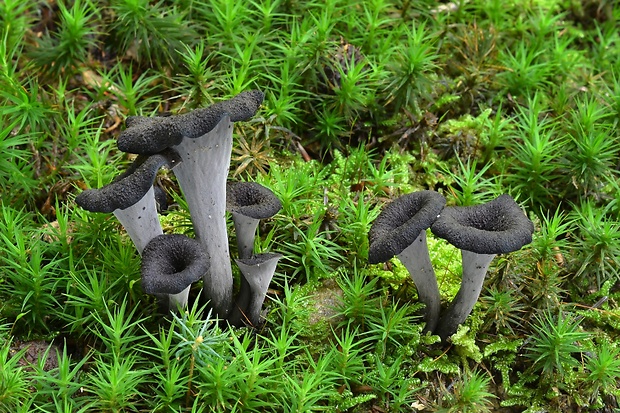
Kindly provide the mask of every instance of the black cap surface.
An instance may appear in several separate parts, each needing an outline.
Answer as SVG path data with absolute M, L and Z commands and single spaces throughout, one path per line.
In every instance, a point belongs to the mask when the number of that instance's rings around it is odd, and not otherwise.
M 431 226 L 445 205 L 446 201 L 442 194 L 434 191 L 419 191 L 399 197 L 383 208 L 380 214 L 373 223 L 369 232 L 369 263 L 373 264 L 387 261 L 394 256 L 399 254 L 416 240 L 419 234 Z
M 497 254 L 506 253 L 518 250 L 525 245 L 531 242 L 534 229 L 533 223 L 525 214 L 511 196 L 504 194 L 485 204 L 463 207 L 446 207 L 442 212 L 431 228 L 433 234 L 446 240 L 458 248 L 480 254 Z
M 119 150 L 130 153 L 139 154 L 154 154 L 172 146 L 177 145 L 181 142 L 184 137 L 178 121 L 175 116 L 167 116 L 163 117 L 131 117 L 127 118 L 126 123 L 127 128 L 120 133 L 117 140 L 117 146 Z
M 185 138 L 193 139 L 204 135 L 213 129 L 223 117 L 228 116 L 232 122 L 249 120 L 254 116 L 264 98 L 264 94 L 257 90 L 253 90 L 241 93 L 225 101 L 218 102 L 206 108 L 195 110 L 185 114 L 162 117 L 128 117 L 126 123 L 127 128 L 118 136 L 117 146 L 121 151 L 138 154 L 153 154 L 179 144 Z
M 281 202 L 270 189 L 254 182 L 228 182 L 226 192 L 226 208 L 229 212 L 236 213 L 255 219 L 265 219 L 274 216 L 282 207 Z
M 152 186 L 159 169 L 163 166 L 173 167 L 179 159 L 175 151 L 168 150 L 159 154 L 148 156 L 138 156 L 128 170 L 118 177 L 111 183 L 101 188 L 85 190 L 78 195 L 75 200 L 79 206 L 89 211 L 94 212 L 110 213 L 118 209 L 125 209 L 137 203 L 148 191 Z
M 194 282 L 198 281 L 208 270 L 209 260 L 200 243 L 196 240 L 180 234 L 163 234 L 152 239 L 145 248 L 142 254 L 142 267 L 141 271 L 142 277 L 141 281 L 143 290 L 149 294 L 178 294 Z

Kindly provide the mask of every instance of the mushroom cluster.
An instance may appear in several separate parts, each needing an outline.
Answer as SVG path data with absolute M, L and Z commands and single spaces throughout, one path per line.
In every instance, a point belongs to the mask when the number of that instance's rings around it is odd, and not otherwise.
M 228 320 L 235 325 L 257 325 L 260 321 L 260 310 L 280 254 L 254 254 L 253 246 L 256 228 L 260 219 L 270 218 L 281 209 L 281 203 L 270 190 L 256 183 L 248 182 L 227 183 L 232 147 L 233 122 L 248 120 L 254 116 L 265 96 L 259 91 L 247 91 L 239 94 L 228 100 L 184 114 L 164 117 L 127 117 L 125 130 L 118 137 L 117 145 L 120 150 L 138 155 L 132 166 L 120 177 L 102 188 L 86 190 L 76 197 L 76 204 L 92 212 L 113 212 L 127 231 L 142 258 L 142 285 L 145 292 L 167 299 L 171 309 L 187 305 L 189 288 L 193 282 L 203 278 L 203 296 L 219 319 Z M 158 219 L 153 181 L 161 166 L 172 168 L 188 205 L 196 239 L 174 234 L 164 234 Z M 226 223 L 226 211 L 232 212 L 239 249 L 239 266 L 242 274 L 241 287 L 236 299 L 233 295 L 233 278 Z
M 479 297 L 488 267 L 496 255 L 518 250 L 531 242 L 534 229 L 532 221 L 527 217 L 513 198 L 505 194 L 485 204 L 463 207 L 445 207 L 445 198 L 435 191 L 421 191 L 399 197 L 385 207 L 374 222 L 369 232 L 369 263 L 386 262 L 394 256 L 398 257 L 408 270 L 417 289 L 419 300 L 425 304 L 425 331 L 437 334 L 445 342 L 467 318 Z M 441 313 L 440 297 L 436 277 L 431 263 L 426 240 L 426 231 L 429 227 L 435 236 L 444 239 L 462 251 L 462 282 L 457 294 L 446 310 Z

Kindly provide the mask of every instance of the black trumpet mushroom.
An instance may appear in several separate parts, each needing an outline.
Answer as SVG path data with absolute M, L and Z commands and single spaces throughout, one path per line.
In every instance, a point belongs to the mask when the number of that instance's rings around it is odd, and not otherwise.
M 398 257 L 408 270 L 417 288 L 420 301 L 425 304 L 425 318 L 426 322 L 425 331 L 433 331 L 438 321 L 440 312 L 440 296 L 436 278 L 430 259 L 426 239 L 426 231 L 435 221 L 447 202 L 442 195 L 434 191 L 419 191 L 399 197 L 383 208 L 380 214 L 373 223 L 369 232 L 369 263 L 373 264 L 387 261 L 394 256 Z
M 472 310 L 479 297 L 489 265 L 497 254 L 504 254 L 518 250 L 532 241 L 534 225 L 511 196 L 504 194 L 487 203 L 473 206 L 459 207 L 446 207 L 430 229 L 436 236 L 444 239 L 462 251 L 462 284 L 456 296 L 441 317 L 435 333 L 439 335 L 443 341 L 455 333 L 459 325 L 464 322 Z
M 255 182 L 228 182 L 227 187 L 226 202 L 228 211 L 232 214 L 237 240 L 239 258 L 244 259 L 248 259 L 252 257 L 253 253 L 255 234 L 256 229 L 260 220 L 271 218 L 282 208 L 282 204 L 271 190 Z
M 133 117 L 127 119 L 127 127 L 118 138 L 118 146 L 120 150 L 133 153 L 144 154 L 155 153 L 171 147 L 179 153 L 181 161 L 174 171 L 188 205 L 197 240 L 201 243 L 210 259 L 209 269 L 204 274 L 203 295 L 220 319 L 225 319 L 233 303 L 233 281 L 226 227 L 226 185 L 232 149 L 233 122 L 248 120 L 255 115 L 264 97 L 262 92 L 254 90 L 241 93 L 228 100 L 186 114 L 163 117 Z
M 152 239 L 145 247 L 142 257 L 141 278 L 142 288 L 147 294 L 162 295 L 168 295 L 172 297 L 178 297 L 183 293 L 189 290 L 190 285 L 199 280 L 208 269 L 209 260 L 200 243 L 196 240 L 180 234 L 162 234 Z M 170 300 L 169 305 L 172 310 L 187 307 L 187 295 L 184 295 L 181 300 Z

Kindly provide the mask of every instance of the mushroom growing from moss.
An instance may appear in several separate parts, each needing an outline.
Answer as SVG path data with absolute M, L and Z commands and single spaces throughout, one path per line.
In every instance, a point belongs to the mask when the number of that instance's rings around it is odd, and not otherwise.
M 91 212 L 113 213 L 128 233 L 140 255 L 151 240 L 163 233 L 158 215 L 157 198 L 153 184 L 158 171 L 163 165 L 172 168 L 179 164 L 180 158 L 177 152 L 170 148 L 158 154 L 152 155 L 139 155 L 128 169 L 111 183 L 101 188 L 85 190 L 76 197 L 76 203 L 83 208 Z M 159 298 L 172 303 L 186 303 L 190 287 L 176 295 L 158 295 Z
M 136 117 L 128 118 L 127 127 L 118 138 L 118 146 L 120 150 L 140 154 L 156 153 L 172 146 L 179 153 L 181 161 L 174 171 L 187 202 L 197 239 L 201 242 L 210 259 L 209 269 L 204 275 L 203 293 L 218 317 L 225 319 L 232 305 L 233 279 L 229 253 L 225 214 L 226 204 L 226 185 L 232 148 L 233 122 L 248 120 L 256 113 L 264 97 L 261 91 L 248 91 L 240 94 L 226 101 L 219 102 L 207 108 L 195 110 L 186 114 L 154 118 Z
M 143 252 L 141 273 L 143 290 L 149 294 L 170 296 L 169 307 L 173 310 L 187 305 L 189 289 L 193 283 L 199 280 L 208 269 L 209 260 L 200 243 L 196 240 L 180 234 L 163 234 L 154 238 L 148 243 Z
M 430 259 L 426 239 L 426 231 L 435 221 L 447 202 L 442 195 L 434 191 L 419 191 L 399 197 L 385 207 L 373 223 L 369 232 L 369 263 L 373 264 L 387 261 L 394 256 L 398 257 L 408 270 L 417 288 L 419 300 L 425 304 L 425 318 L 426 322 L 425 331 L 433 331 L 438 321 L 440 312 L 440 296 L 436 278 Z
M 518 250 L 531 242 L 534 229 L 533 223 L 524 213 L 511 196 L 505 194 L 487 203 L 473 206 L 459 207 L 446 207 L 431 227 L 432 232 L 437 236 L 444 239 L 462 251 L 462 281 L 460 289 L 448 308 L 442 315 L 435 333 L 439 335 L 443 341 L 455 333 L 459 325 L 464 322 L 472 310 L 480 294 L 488 267 L 497 254 L 507 253 Z
M 256 229 L 260 220 L 273 217 L 282 207 L 282 204 L 271 190 L 255 182 L 228 182 L 227 187 L 226 202 L 228 211 L 232 214 L 237 240 L 239 258 L 244 259 L 250 259 L 253 255 L 254 242 Z

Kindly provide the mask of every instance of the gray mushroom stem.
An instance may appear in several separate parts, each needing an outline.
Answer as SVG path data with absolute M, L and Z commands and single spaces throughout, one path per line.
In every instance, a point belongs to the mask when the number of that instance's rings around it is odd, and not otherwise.
M 440 299 L 440 295 L 434 270 L 433 269 L 428 250 L 426 236 L 426 231 L 422 230 L 419 235 L 411 245 L 403 250 L 397 257 L 409 271 L 410 275 L 416 286 L 419 300 L 425 304 L 425 318 L 426 322 L 425 331 L 433 331 L 438 324 L 441 306 Z
M 168 309 L 173 310 L 182 309 L 187 307 L 189 299 L 189 293 L 192 285 L 188 285 L 184 290 L 177 294 L 170 294 L 164 295 L 164 300 L 167 296 L 168 302 Z
M 251 287 L 243 273 L 240 279 L 240 283 L 239 290 L 232 308 L 229 314 L 227 321 L 231 326 L 238 327 L 242 327 L 249 324 L 249 320 L 247 315 L 247 311 L 251 295 Z
M 278 262 L 282 255 L 274 253 L 257 254 L 249 259 L 238 259 L 236 261 L 242 273 L 243 279 L 236 306 L 231 315 L 230 321 L 232 325 L 239 325 L 239 322 L 252 326 L 258 326 L 261 322 L 260 314 L 269 286 L 274 274 Z
M 237 241 L 238 252 L 241 259 L 248 259 L 252 257 L 254 250 L 254 245 L 256 230 L 260 220 L 237 213 L 232 213 Z
M 462 282 L 459 291 L 448 308 L 442 316 L 435 332 L 444 341 L 457 330 L 458 326 L 464 322 L 472 311 L 480 295 L 488 268 L 496 254 L 480 254 L 465 250 L 461 250 L 462 256 Z
M 183 159 L 174 171 L 187 202 L 197 239 L 202 245 L 210 259 L 209 270 L 204 274 L 203 294 L 219 318 L 225 319 L 232 303 L 233 281 L 225 216 L 226 208 L 226 184 L 231 156 L 233 124 L 228 116 L 224 116 L 211 131 L 195 139 L 184 139 L 175 148 Z
M 151 187 L 145 195 L 136 203 L 124 209 L 117 209 L 113 211 L 114 215 L 125 229 L 127 233 L 133 242 L 139 254 L 142 255 L 142 252 L 151 239 L 163 233 L 157 211 L 153 187 Z

